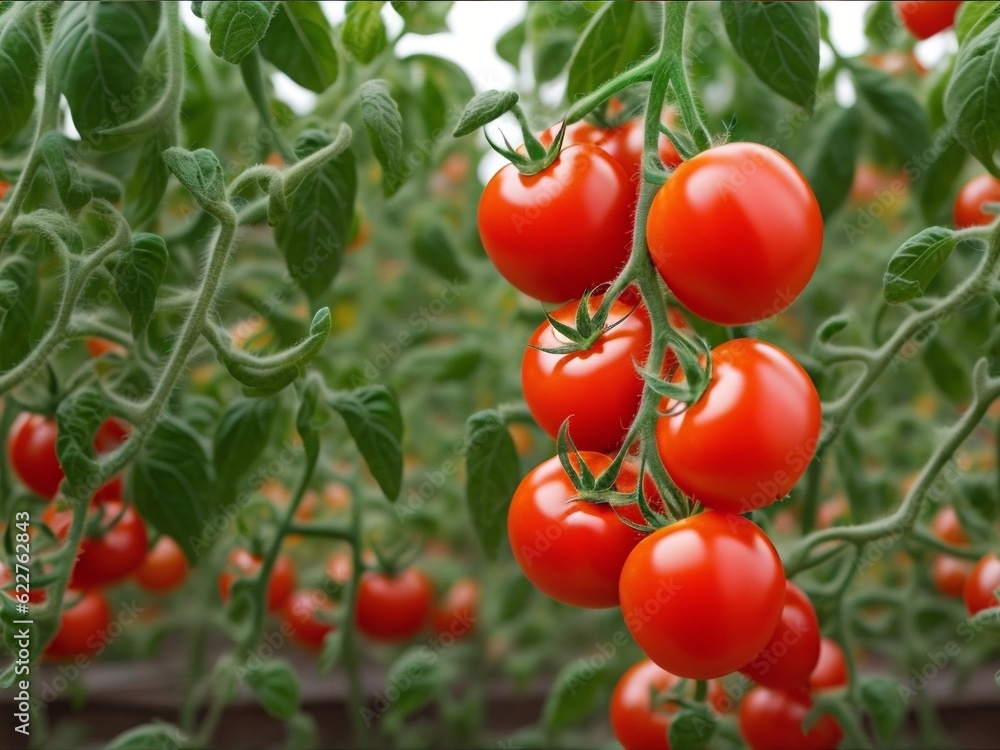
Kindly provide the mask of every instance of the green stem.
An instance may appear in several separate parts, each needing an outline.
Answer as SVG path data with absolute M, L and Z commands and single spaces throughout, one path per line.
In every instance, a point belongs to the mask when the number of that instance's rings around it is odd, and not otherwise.
M 711 148 L 711 134 L 702 119 L 700 110 L 689 82 L 684 57 L 684 38 L 688 7 L 689 3 L 685 0 L 665 3 L 665 11 L 663 35 L 663 46 L 671 52 L 668 61 L 670 79 L 683 122 L 699 150 L 703 151 Z M 655 113 L 657 122 L 662 107 L 646 112 Z
M 343 619 L 343 663 L 348 679 L 348 702 L 354 735 L 354 744 L 358 747 L 368 747 L 371 743 L 368 724 L 364 718 L 364 693 L 360 671 L 359 649 L 356 640 L 355 620 L 358 590 L 364 567 L 362 556 L 361 539 L 362 534 L 360 493 L 354 492 L 350 503 L 350 520 L 352 559 L 352 572 L 346 602 L 346 608 Z
M 580 120 L 592 110 L 604 103 L 619 91 L 637 83 L 651 79 L 655 70 L 661 63 L 658 55 L 649 58 L 622 73 L 599 87 L 589 94 L 575 101 L 568 111 L 565 120 L 567 125 L 571 124 Z
M 292 523 L 288 529 L 288 533 L 292 535 L 350 541 L 354 540 L 353 530 L 347 526 L 331 524 L 306 524 Z

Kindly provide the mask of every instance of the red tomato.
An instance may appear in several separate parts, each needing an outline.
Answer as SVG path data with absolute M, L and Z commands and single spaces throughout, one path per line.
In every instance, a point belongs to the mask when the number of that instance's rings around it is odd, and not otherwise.
M 739 325 L 769 318 L 787 307 L 807 285 L 818 263 L 823 239 L 823 223 L 819 206 L 808 183 L 791 162 L 774 150 L 755 143 L 731 143 L 702 152 L 679 166 L 656 194 L 647 221 L 647 241 L 653 261 L 672 292 L 694 314 L 718 324 Z
M 530 582 L 551 598 L 577 607 L 600 608 L 616 606 L 619 602 L 618 581 L 623 565 L 643 535 L 623 523 L 610 505 L 577 500 L 577 492 L 557 457 L 553 457 L 529 472 L 520 483 L 509 508 L 508 533 L 515 559 Z M 611 464 L 611 459 L 603 454 L 583 451 L 580 457 L 596 476 Z
M 273 566 L 267 592 L 267 608 L 269 612 L 276 612 L 284 606 L 294 589 L 296 578 L 294 563 L 285 554 L 278 554 Z M 256 575 L 262 562 L 261 558 L 244 549 L 235 549 L 229 555 L 229 569 L 219 574 L 218 581 L 219 588 L 223 601 L 228 601 L 229 593 L 235 577 L 250 578 Z
M 372 639 L 387 642 L 405 641 L 419 633 L 427 618 L 433 594 L 433 587 L 425 574 L 417 568 L 407 568 L 394 575 L 369 570 L 362 574 L 357 595 L 356 610 L 356 623 L 360 631 Z
M 45 648 L 44 654 L 53 659 L 71 659 L 77 656 L 93 654 L 102 647 L 106 631 L 110 623 L 110 611 L 102 594 L 96 590 L 81 592 L 69 590 L 65 594 L 68 604 L 61 613 L 59 627 L 53 639 Z
M 651 340 L 651 324 L 645 307 L 640 302 L 636 307 L 626 301 L 616 300 L 612 305 L 607 324 L 608 328 L 588 350 L 562 354 L 547 353 L 535 347 L 554 349 L 570 343 L 545 320 L 532 335 L 522 361 L 521 380 L 525 401 L 536 421 L 551 436 L 556 437 L 563 422 L 569 417 L 569 433 L 579 450 L 610 452 L 618 449 L 639 408 L 644 382 L 635 367 L 645 365 Z M 573 325 L 579 301 L 566 304 L 550 314 L 556 321 Z M 600 306 L 601 297 L 592 298 L 590 308 L 593 313 Z
M 87 589 L 115 583 L 125 579 L 141 566 L 146 554 L 148 540 L 145 526 L 141 518 L 132 507 L 115 501 L 109 501 L 97 506 L 92 506 L 89 513 L 100 514 L 101 536 L 85 537 L 81 542 L 78 556 L 72 571 L 69 584 L 71 588 Z M 73 510 L 57 511 L 55 505 L 49 505 L 43 514 L 43 519 L 59 539 L 66 540 L 73 518 Z
M 581 297 L 584 291 L 612 280 L 624 264 L 630 251 L 632 228 L 631 218 L 634 189 L 621 167 L 604 150 L 588 145 L 576 145 L 565 148 L 552 165 L 532 176 L 521 175 L 512 164 L 504 166 L 487 184 L 479 203 L 478 226 L 487 253 L 504 278 L 523 293 L 542 301 L 559 302 Z
M 142 564 L 135 572 L 136 583 L 142 588 L 148 591 L 162 593 L 175 589 L 183 583 L 187 576 L 188 568 L 186 557 L 177 542 L 163 534 L 152 548 L 148 550 Z
M 284 620 L 292 628 L 292 637 L 302 645 L 315 649 L 321 648 L 326 635 L 334 630 L 334 626 L 329 620 L 318 617 L 316 613 L 331 614 L 334 608 L 333 603 L 321 590 L 302 590 L 292 594 L 284 608 Z
M 119 344 L 103 338 L 95 337 L 86 337 L 85 343 L 88 354 L 91 358 L 97 358 L 106 354 L 113 354 L 123 357 L 127 354 L 125 348 Z
M 97 490 L 93 498 L 92 502 L 96 504 L 106 502 L 112 500 L 121 500 L 123 496 L 123 485 L 121 475 L 116 475 L 107 483 Z
M 974 566 L 965 584 L 963 597 L 968 611 L 972 616 L 980 611 L 1000 605 L 1000 599 L 997 595 L 997 589 L 1000 589 L 1000 560 L 995 553 L 989 553 L 981 558 Z
M 768 687 L 783 689 L 800 687 L 806 684 L 819 658 L 820 646 L 820 635 L 818 618 L 810 600 L 801 589 L 789 581 L 786 589 L 784 605 L 777 628 L 762 651 L 745 666 L 738 670 L 759 684 Z
M 975 226 L 986 226 L 993 222 L 995 215 L 984 212 L 982 208 L 984 203 L 995 203 L 1000 202 L 1000 181 L 989 174 L 980 174 L 970 179 L 961 189 L 956 198 L 953 211 L 955 225 L 959 228 Z
M 708 686 L 707 699 L 708 703 L 718 715 L 729 713 L 735 709 L 745 688 L 741 688 L 738 693 L 730 694 L 722 680 L 714 679 L 709 681 Z
M 837 642 L 829 638 L 823 637 L 820 641 L 819 657 L 808 681 L 808 687 L 813 691 L 841 688 L 848 683 L 846 662 L 843 651 Z
M 0 180 L 0 201 L 3 200 L 10 187 L 9 183 L 4 182 Z
M 973 568 L 973 564 L 969 561 L 944 554 L 938 554 L 933 557 L 931 575 L 935 588 L 944 596 L 960 599 L 963 595 L 965 584 Z
M 897 197 L 904 196 L 909 186 L 909 176 L 906 171 L 890 172 L 878 166 L 863 161 L 856 167 L 851 187 L 850 198 L 855 205 L 863 205 L 877 199 L 882 204 L 893 203 Z
M 773 345 L 753 339 L 737 339 L 723 343 L 712 351 L 713 370 L 710 385 L 699 401 L 680 413 L 659 418 L 657 426 L 657 446 L 665 468 L 682 491 L 711 509 L 742 513 L 768 506 L 791 490 L 811 461 L 819 438 L 822 420 L 820 399 L 809 376 L 789 355 Z M 673 401 L 666 401 L 664 411 L 675 407 Z
M 935 515 L 931 524 L 931 531 L 939 539 L 955 546 L 964 546 L 969 544 L 969 539 L 963 529 L 959 518 L 953 506 L 947 505 L 941 507 Z
M 807 691 L 803 689 L 784 691 L 758 686 L 749 691 L 742 702 L 739 714 L 740 731 L 752 750 L 833 750 L 843 738 L 843 731 L 835 719 L 828 714 L 821 717 L 807 734 L 802 732 L 802 722 L 812 706 L 812 699 Z
M 432 632 L 438 636 L 449 634 L 457 639 L 468 635 L 473 631 L 478 620 L 478 607 L 481 594 L 479 582 L 471 578 L 462 578 L 452 584 L 441 601 L 431 609 L 430 624 Z
M 901 22 L 916 37 L 921 40 L 926 39 L 953 25 L 956 13 L 961 4 L 961 0 L 934 0 L 930 1 L 920 0 L 894 0 L 894 6 Z
M 658 665 L 681 678 L 702 679 L 721 677 L 748 663 L 767 643 L 781 618 L 785 597 L 786 583 L 780 558 L 767 536 L 753 523 L 735 514 L 706 511 L 654 532 L 638 544 L 625 563 L 620 580 L 621 606 L 625 621 L 638 645 Z
M 670 719 L 666 711 L 652 707 L 652 696 L 654 692 L 660 693 L 668 690 L 678 682 L 678 678 L 662 669 L 647 658 L 631 666 L 618 681 L 611 699 L 610 715 L 611 723 L 615 736 L 625 750 L 669 750 L 667 735 Z

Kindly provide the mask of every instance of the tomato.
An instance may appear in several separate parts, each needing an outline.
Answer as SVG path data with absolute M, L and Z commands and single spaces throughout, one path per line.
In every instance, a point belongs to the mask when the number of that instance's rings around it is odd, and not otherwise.
M 86 337 L 85 343 L 88 354 L 92 358 L 97 358 L 107 354 L 111 354 L 123 357 L 127 354 L 124 347 L 119 344 L 103 338 L 95 337 Z
M 843 651 L 837 642 L 824 636 L 820 641 L 819 657 L 808 681 L 809 688 L 813 691 L 839 688 L 847 685 L 848 680 L 846 662 Z
M 736 142 L 706 150 L 680 165 L 655 195 L 647 222 L 647 240 L 652 259 L 671 291 L 694 314 L 721 325 L 740 325 L 768 318 L 786 308 L 804 290 L 819 260 L 823 237 L 823 221 L 818 204 L 807 181 L 789 160 L 776 151 L 758 144 Z
M 981 558 L 974 566 L 965 584 L 963 595 L 967 610 L 972 616 L 980 611 L 1000 605 L 1000 599 L 997 594 L 997 589 L 1000 589 L 1000 558 L 994 553 L 989 553 Z
M 283 619 L 291 628 L 292 637 L 302 645 L 315 649 L 321 648 L 326 635 L 334 630 L 333 622 L 318 616 L 316 614 L 329 615 L 335 606 L 321 590 L 300 590 L 291 595 L 284 608 Z
M 983 203 L 1000 203 L 1000 181 L 989 174 L 981 174 L 972 178 L 962 187 L 957 196 L 953 207 L 954 221 L 956 227 L 961 228 L 973 226 L 986 226 L 993 222 L 995 215 L 983 212 Z
M 284 606 L 294 589 L 296 578 L 296 573 L 294 565 L 290 558 L 283 554 L 279 554 L 273 565 L 267 591 L 267 608 L 269 612 L 276 612 Z M 235 549 L 229 555 L 229 568 L 218 575 L 218 585 L 223 601 L 227 601 L 235 577 L 252 578 L 258 573 L 263 559 L 244 549 Z
M 955 546 L 963 546 L 968 545 L 970 540 L 963 530 L 960 520 L 953 506 L 947 505 L 941 507 L 935 515 L 931 524 L 931 531 L 939 539 Z
M 94 436 L 93 443 L 96 450 L 99 454 L 107 453 L 116 449 L 126 441 L 130 432 L 130 427 L 124 423 L 114 418 L 109 418 L 103 421 Z
M 554 355 L 534 347 L 553 349 L 570 343 L 545 320 L 532 335 L 522 361 L 521 380 L 526 404 L 537 422 L 551 436 L 556 437 L 563 422 L 569 417 L 569 433 L 579 450 L 610 452 L 618 449 L 639 408 L 644 383 L 635 366 L 645 364 L 651 340 L 652 329 L 647 310 L 640 302 L 635 306 L 621 298 L 612 304 L 605 331 L 588 350 Z M 580 300 L 566 304 L 550 314 L 556 321 L 573 325 Z M 596 295 L 591 301 L 590 310 L 595 312 L 603 299 Z
M 102 648 L 105 634 L 111 619 L 109 608 L 102 594 L 96 590 L 81 592 L 67 590 L 65 597 L 68 604 L 61 612 L 59 627 L 54 637 L 44 650 L 45 655 L 54 659 L 71 659 L 77 656 L 92 654 Z
M 526 475 L 516 490 L 508 512 L 508 534 L 515 559 L 530 582 L 549 597 L 570 605 L 589 608 L 613 607 L 619 603 L 618 580 L 626 559 L 642 538 L 642 534 L 623 523 L 610 505 L 577 500 L 577 492 L 557 456 L 541 464 Z M 611 458 L 599 453 L 581 451 L 581 458 L 596 476 L 611 464 Z
M 433 594 L 433 588 L 427 576 L 417 568 L 407 568 L 394 575 L 369 570 L 362 574 L 357 595 L 356 610 L 356 624 L 360 631 L 374 640 L 392 642 L 408 640 L 420 632 L 427 618 Z
M 670 719 L 666 712 L 653 707 L 652 698 L 654 693 L 661 693 L 673 687 L 678 681 L 677 677 L 665 671 L 647 658 L 631 666 L 618 681 L 611 699 L 610 714 L 611 724 L 616 738 L 626 750 L 669 750 L 667 735 Z
M 347 245 L 346 252 L 354 252 L 358 250 L 369 242 L 371 237 L 371 226 L 368 221 L 364 219 L 359 223 L 357 232 Z
M 2 201 L 7 193 L 10 187 L 9 183 L 4 182 L 0 180 L 0 201 Z
M 869 205 L 877 200 L 890 217 L 895 217 L 898 212 L 895 207 L 899 204 L 896 199 L 904 196 L 909 188 L 909 176 L 906 171 L 890 172 L 878 166 L 863 161 L 855 169 L 850 192 L 850 200 L 857 206 Z
M 706 679 L 721 677 L 746 664 L 765 647 L 775 630 L 783 612 L 786 584 L 781 562 L 773 545 L 761 529 L 739 515 L 707 511 L 655 531 L 638 544 L 625 563 L 620 580 L 621 607 L 627 625 L 638 645 L 656 664 L 679 677 Z
M 974 566 L 970 561 L 944 554 L 938 554 L 933 557 L 931 572 L 932 580 L 936 589 L 944 596 L 960 599 L 963 595 L 965 584 Z
M 80 543 L 79 553 L 71 574 L 69 585 L 73 588 L 87 589 L 115 583 L 125 579 L 141 566 L 146 555 L 148 540 L 145 525 L 133 507 L 124 505 L 117 501 L 109 501 L 88 510 L 92 516 L 100 515 L 101 536 L 85 537 Z M 73 519 L 73 510 L 57 511 L 55 505 L 48 505 L 42 517 L 44 522 L 49 526 L 59 539 L 66 540 Z
M 142 588 L 148 591 L 160 593 L 171 591 L 181 585 L 187 577 L 188 569 L 186 557 L 177 542 L 165 535 L 161 535 L 153 547 L 148 550 L 142 564 L 135 572 L 136 583 Z
M 657 447 L 665 468 L 681 490 L 711 509 L 742 513 L 766 507 L 789 492 L 811 462 L 819 438 L 822 419 L 820 397 L 806 372 L 787 354 L 773 345 L 754 339 L 736 339 L 721 344 L 712 351 L 713 370 L 711 382 L 699 401 L 679 413 L 659 418 L 657 426 Z M 662 409 L 667 412 L 676 405 L 668 400 Z
M 752 750 L 833 750 L 843 738 L 843 731 L 835 719 L 829 714 L 824 714 L 806 734 L 802 730 L 802 723 L 813 703 L 809 693 L 803 689 L 784 691 L 758 686 L 749 691 L 742 702 L 739 714 L 739 724 L 742 735 Z
M 457 639 L 468 635 L 473 631 L 478 620 L 478 609 L 481 592 L 479 583 L 473 578 L 462 578 L 453 583 L 441 601 L 430 610 L 430 625 L 432 632 L 439 636 L 449 634 Z
M 800 687 L 806 684 L 819 658 L 820 646 L 819 622 L 814 608 L 806 594 L 797 586 L 789 581 L 786 585 L 784 605 L 778 625 L 765 647 L 745 666 L 738 670 L 762 686 L 783 689 Z
M 924 40 L 952 26 L 961 0 L 894 0 L 893 4 L 901 22 L 918 39 Z
M 722 715 L 733 711 L 737 706 L 742 695 L 744 688 L 735 691 L 731 694 L 722 680 L 715 679 L 708 681 L 707 702 L 717 714 Z
M 478 210 L 478 226 L 486 252 L 503 277 L 523 293 L 542 301 L 561 302 L 581 297 L 585 290 L 613 280 L 630 253 L 634 188 L 619 164 L 600 148 L 588 145 L 575 145 L 565 148 L 551 165 L 533 176 L 521 175 L 513 165 L 507 164 L 489 181 L 481 197 Z

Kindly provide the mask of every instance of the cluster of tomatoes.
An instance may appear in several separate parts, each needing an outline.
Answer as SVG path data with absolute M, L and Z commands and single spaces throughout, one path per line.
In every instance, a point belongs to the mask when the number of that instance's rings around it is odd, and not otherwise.
M 942 595 L 955 598 L 963 598 L 968 613 L 972 615 L 1000 604 L 996 593 L 1000 586 L 1000 560 L 996 553 L 987 553 L 974 564 L 967 560 L 944 553 L 937 553 L 932 563 L 931 574 L 935 586 Z M 950 506 L 944 506 L 936 514 L 931 525 L 931 532 L 943 542 L 958 547 L 967 547 L 970 542 L 954 509 Z

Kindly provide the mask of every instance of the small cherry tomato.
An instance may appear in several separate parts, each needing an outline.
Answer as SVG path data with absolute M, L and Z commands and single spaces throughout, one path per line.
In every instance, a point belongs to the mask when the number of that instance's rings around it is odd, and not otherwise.
M 829 714 L 823 715 L 806 734 L 802 729 L 802 723 L 814 703 L 807 690 L 801 689 L 785 691 L 759 686 L 749 691 L 742 701 L 739 714 L 739 724 L 741 733 L 752 750 L 834 750 L 843 737 L 843 731 L 835 719 Z
M 137 584 L 142 588 L 150 592 L 163 593 L 171 591 L 180 586 L 187 577 L 188 567 L 186 558 L 178 543 L 168 536 L 162 534 L 154 546 L 148 550 L 141 565 L 136 571 L 134 576 Z
M 973 569 L 973 562 L 945 554 L 936 554 L 932 562 L 931 575 L 935 588 L 944 596 L 955 598 L 962 598 L 966 582 Z
M 294 589 L 296 578 L 295 566 L 291 559 L 283 554 L 279 554 L 273 565 L 267 591 L 267 608 L 269 612 L 277 612 L 283 607 Z M 236 577 L 250 578 L 256 575 L 262 562 L 261 558 L 244 549 L 237 549 L 230 552 L 228 569 L 218 575 L 218 585 L 223 601 L 228 601 L 230 589 Z
M 321 590 L 300 590 L 291 595 L 284 609 L 283 619 L 291 628 L 292 637 L 301 644 L 309 648 L 316 649 L 321 648 L 326 635 L 334 630 L 334 624 L 328 620 L 318 617 L 318 612 L 327 615 L 333 612 L 334 606 L 328 597 Z
M 893 4 L 901 22 L 918 39 L 924 40 L 952 26 L 958 9 L 961 4 L 961 0 L 894 0 Z
M 983 209 L 984 203 L 1000 203 L 1000 181 L 988 174 L 980 174 L 970 179 L 961 189 L 956 198 L 953 211 L 955 225 L 959 228 L 975 226 L 985 226 L 991 224 L 995 218 L 994 214 L 986 213 Z
M 980 611 L 1000 605 L 997 592 L 1000 587 L 1000 558 L 994 553 L 989 553 L 981 558 L 974 566 L 965 584 L 963 595 L 967 610 L 970 615 L 974 615 Z
M 433 595 L 433 588 L 427 576 L 417 568 L 408 568 L 393 575 L 369 570 L 362 574 L 356 601 L 356 623 L 360 631 L 373 640 L 388 642 L 406 641 L 419 633 L 427 619 Z
M 449 634 L 457 639 L 467 636 L 473 631 L 478 620 L 478 609 L 481 592 L 479 583 L 473 578 L 461 578 L 451 585 L 440 602 L 431 609 L 430 618 L 430 626 L 433 633 L 438 636 Z
M 671 716 L 665 711 L 652 705 L 653 694 L 665 692 L 677 684 L 679 678 L 663 670 L 647 658 L 631 666 L 618 681 L 611 699 L 610 714 L 611 724 L 616 738 L 626 750 L 669 750 L 667 734 Z
M 843 651 L 837 642 L 824 636 L 820 641 L 819 657 L 807 683 L 811 691 L 816 691 L 840 688 L 848 683 L 846 661 Z
M 88 589 L 115 583 L 125 579 L 141 566 L 146 555 L 148 540 L 145 525 L 134 508 L 115 501 L 109 501 L 97 506 L 90 506 L 89 514 L 100 517 L 101 532 L 99 536 L 85 537 L 81 542 L 78 555 L 71 574 L 69 584 L 71 588 Z M 73 519 L 73 509 L 57 511 L 55 505 L 49 505 L 43 514 L 43 519 L 59 539 L 66 540 Z
M 122 357 L 126 356 L 126 351 L 124 347 L 119 344 L 104 338 L 94 337 L 86 337 L 85 343 L 88 354 L 91 358 L 97 358 L 107 354 L 113 354 Z
M 46 656 L 56 660 L 72 659 L 77 656 L 93 654 L 103 647 L 106 634 L 111 618 L 109 609 L 103 596 L 97 589 L 83 592 L 67 590 L 64 598 L 67 603 L 60 616 L 60 625 L 54 637 L 46 647 L 44 652 Z
M 818 661 L 820 650 L 820 635 L 818 617 L 807 595 L 796 585 L 788 581 L 780 620 L 773 634 L 761 652 L 739 671 L 754 680 L 757 684 L 780 689 L 796 688 L 805 685 Z

